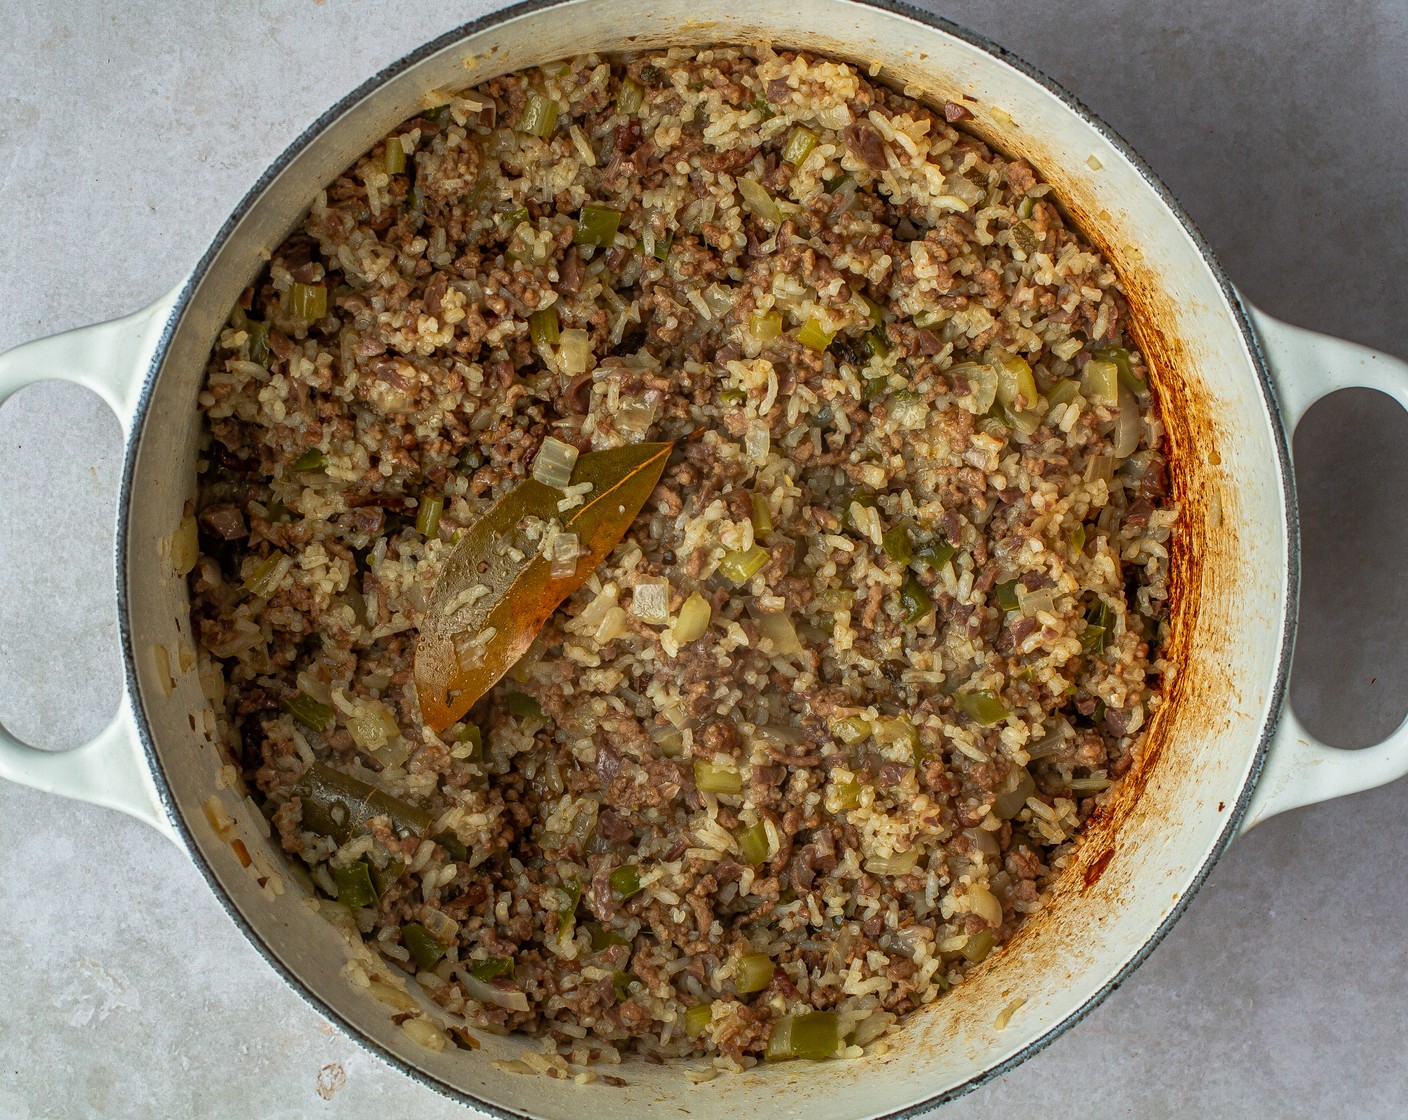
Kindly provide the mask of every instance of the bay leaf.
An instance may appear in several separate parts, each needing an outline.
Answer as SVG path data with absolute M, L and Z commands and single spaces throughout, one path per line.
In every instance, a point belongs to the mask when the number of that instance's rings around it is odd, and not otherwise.
M 552 612 L 581 585 L 624 536 L 661 476 L 674 443 L 639 443 L 579 456 L 570 484 L 592 483 L 584 504 L 560 513 L 563 492 L 530 478 L 515 486 L 467 530 L 442 569 L 421 626 L 415 651 L 414 674 L 422 715 L 427 725 L 438 732 L 462 717 L 525 653 Z M 572 574 L 556 577 L 529 528 L 546 531 L 552 521 L 579 538 L 579 559 Z

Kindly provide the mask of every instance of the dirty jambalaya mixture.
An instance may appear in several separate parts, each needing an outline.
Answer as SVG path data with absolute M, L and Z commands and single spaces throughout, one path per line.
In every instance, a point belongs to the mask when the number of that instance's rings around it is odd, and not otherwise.
M 1159 701 L 1173 508 L 1159 411 L 1114 270 L 1064 219 L 1031 166 L 1003 158 L 961 128 L 978 106 L 920 107 L 848 65 L 804 54 L 722 49 L 568 61 L 433 98 L 327 187 L 234 308 L 208 362 L 192 594 L 203 676 L 231 761 L 318 899 L 369 947 L 348 969 L 361 985 L 413 976 L 464 1045 L 472 1032 L 521 1031 L 544 1037 L 548 1063 L 616 1062 L 622 1053 L 708 1057 L 714 1066 L 863 1054 L 902 1015 L 943 995 L 1039 908 L 1096 800 L 1128 769 Z M 676 441 L 659 482 L 615 549 L 547 622 L 526 656 L 461 719 L 437 734 L 423 720 L 412 671 L 417 639 L 439 572 L 465 529 L 528 477 L 561 487 L 563 519 L 591 497 L 569 483 L 574 457 L 643 441 Z

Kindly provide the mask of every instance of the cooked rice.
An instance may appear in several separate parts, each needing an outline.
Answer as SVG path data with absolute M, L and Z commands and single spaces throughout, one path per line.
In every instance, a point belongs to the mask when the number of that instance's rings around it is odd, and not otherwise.
M 782 1016 L 820 1009 L 836 1014 L 839 1056 L 857 1056 L 900 1016 L 944 993 L 1042 904 L 1103 784 L 1128 770 L 1159 698 L 1158 622 L 1167 612 L 1168 539 L 1174 525 L 1157 403 L 1145 392 L 1136 453 L 1112 462 L 1117 415 L 1083 395 L 1049 408 L 1033 431 L 978 400 L 994 349 L 1029 360 L 1043 400 L 1104 346 L 1125 346 L 1135 382 L 1148 378 L 1114 269 L 1064 221 L 1033 172 L 844 64 L 802 54 L 724 49 L 571 62 L 496 79 L 400 126 L 327 188 L 240 302 L 214 348 L 200 404 L 208 425 L 200 479 L 201 556 L 191 577 L 202 674 L 230 758 L 261 801 L 285 849 L 327 896 L 362 862 L 379 881 L 379 901 L 352 914 L 369 947 L 471 1026 L 541 1033 L 549 1050 L 503 1067 L 583 1079 L 582 1062 L 705 1054 L 733 1070 L 757 1061 Z M 650 438 L 681 441 L 651 500 L 620 546 L 550 620 L 529 654 L 472 712 L 483 750 L 457 724 L 438 737 L 423 726 L 411 674 L 416 629 L 456 535 L 523 478 L 546 436 L 587 451 Z M 305 829 L 298 783 L 317 759 L 430 813 L 428 835 L 400 835 L 384 815 L 344 845 Z M 622 212 L 610 247 L 572 244 L 585 203 Z M 629 612 L 636 585 L 666 578 L 672 623 L 650 625 Z M 704 637 L 681 643 L 672 622 L 695 591 L 712 609 Z M 768 562 L 739 588 L 717 573 L 725 555 L 761 546 Z M 764 991 L 735 991 L 741 956 L 766 953 L 776 968 Z M 555 101 L 559 120 L 546 140 L 520 130 L 530 95 Z M 331 710 L 332 725 L 313 731 L 282 706 L 299 693 Z M 696 761 L 737 772 L 740 793 L 699 791 Z M 553 306 L 564 338 L 535 345 L 528 317 Z M 441 939 L 442 958 L 417 965 L 408 922 Z M 419 501 L 438 493 L 445 508 L 429 540 L 414 527 Z M 395 1003 L 409 998 L 353 962 L 354 979 Z M 903 524 L 917 559 L 887 557 L 886 533 Z M 796 167 L 779 157 L 802 126 L 816 141 Z M 327 292 L 326 314 L 309 323 L 297 311 L 313 288 Z M 447 1036 L 414 1017 L 406 1033 L 438 1049 Z M 641 889 L 622 899 L 610 876 L 629 863 Z M 626 77 L 645 91 L 629 117 L 617 104 Z M 948 542 L 952 561 L 926 567 L 922 549 Z M 873 344 L 870 299 L 884 311 L 884 335 Z M 707 1024 L 686 1031 L 687 1009 L 707 1004 Z M 1002 716 L 973 707 L 988 692 Z

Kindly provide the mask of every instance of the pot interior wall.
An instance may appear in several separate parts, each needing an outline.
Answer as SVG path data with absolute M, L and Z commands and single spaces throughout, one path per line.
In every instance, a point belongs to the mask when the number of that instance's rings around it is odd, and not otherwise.
M 132 471 L 125 552 L 132 666 L 161 767 L 202 862 L 271 954 L 334 1012 L 408 1065 L 446 1085 L 509 1111 L 559 1117 L 600 1111 L 635 1118 L 662 1104 L 706 1116 L 758 1112 L 826 1118 L 882 1114 L 953 1089 L 1010 1059 L 1076 1012 L 1134 959 L 1187 892 L 1236 813 L 1277 686 L 1289 562 L 1277 435 L 1228 298 L 1171 210 L 1115 145 L 1024 71 L 955 36 L 908 18 L 839 0 L 808 5 L 805 33 L 791 0 L 715 4 L 670 0 L 644 5 L 607 0 L 576 0 L 474 33 L 401 71 L 330 121 L 250 202 L 196 283 L 150 393 Z M 198 393 L 206 353 L 234 299 L 326 182 L 394 124 L 418 109 L 427 91 L 463 87 L 503 72 L 576 53 L 718 42 L 799 46 L 879 67 L 883 80 L 932 104 L 968 96 L 975 131 L 1004 151 L 1029 157 L 1076 219 L 1113 259 L 1145 320 L 1144 347 L 1155 363 L 1177 461 L 1175 477 L 1184 515 L 1171 702 L 1158 714 L 1149 750 L 1120 794 L 1092 823 L 1089 838 L 1047 910 L 955 994 L 912 1018 L 885 1055 L 854 1062 L 771 1066 L 694 1086 L 679 1069 L 627 1063 L 624 1088 L 581 1086 L 501 1071 L 493 1062 L 516 1055 L 524 1041 L 486 1037 L 479 1052 L 425 1050 L 389 1020 L 390 1010 L 345 980 L 346 941 L 310 908 L 306 891 L 283 865 L 259 813 L 235 790 L 216 786 L 220 759 L 195 670 L 181 672 L 170 691 L 158 677 L 152 651 L 193 649 L 185 587 L 171 575 L 166 542 L 194 488 Z M 1019 997 L 1026 1001 L 1003 1032 L 993 1026 L 1000 1010 Z M 234 822 L 217 832 L 206 810 L 212 798 Z M 243 868 L 230 841 L 238 837 L 255 857 Z

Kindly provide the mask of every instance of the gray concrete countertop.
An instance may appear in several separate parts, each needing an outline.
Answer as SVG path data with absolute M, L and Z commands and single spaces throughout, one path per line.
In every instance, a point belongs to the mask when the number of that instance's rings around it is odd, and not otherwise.
M 221 4 L 12 0 L 0 6 L 0 37 L 10 61 L 0 71 L 0 347 L 133 310 L 175 284 L 258 173 L 321 109 L 405 51 L 494 5 L 484 0 L 415 5 L 384 0 L 252 0 Z M 1357 0 L 1329 9 L 1314 0 L 1148 4 L 1140 0 L 930 0 L 947 15 L 1000 41 L 1072 89 L 1163 173 L 1250 299 L 1280 317 L 1408 355 L 1408 83 L 1408 9 L 1398 0 Z M 290 991 L 229 922 L 188 860 L 153 832 L 117 814 L 0 784 L 0 1117 L 456 1117 L 464 1111 L 370 1057 Z M 1407 784 L 1278 817 L 1235 844 L 1164 945 L 1104 1006 L 1036 1058 L 941 1115 L 1401 1117 L 1408 1091 L 1402 1040 L 1408 1021 Z M 53 384 L 17 396 L 0 415 L 0 719 L 41 747 L 72 746 L 100 728 L 115 705 L 120 683 L 108 561 L 119 458 L 118 425 L 93 396 Z M 1391 730 L 1408 708 L 1408 586 L 1401 577 L 1408 548 L 1408 420 L 1376 394 L 1352 391 L 1315 408 L 1295 440 L 1306 542 L 1302 633 L 1292 699 L 1311 730 L 1343 746 L 1364 746 Z

